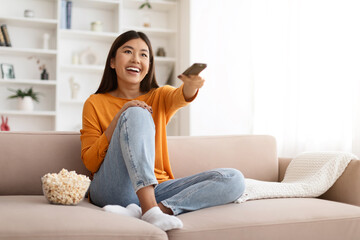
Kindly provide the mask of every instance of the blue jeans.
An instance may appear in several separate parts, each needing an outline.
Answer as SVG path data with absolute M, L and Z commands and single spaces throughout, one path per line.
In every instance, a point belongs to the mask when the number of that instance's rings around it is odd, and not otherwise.
M 155 148 L 155 127 L 151 114 L 145 109 L 138 107 L 130 107 L 120 117 L 111 139 L 107 153 L 101 166 L 95 174 L 92 182 L 90 186 L 90 197 L 92 202 L 96 205 L 102 207 L 106 205 L 120 205 L 124 207 L 132 203 L 139 205 L 139 201 L 135 191 L 146 186 L 155 185 L 155 195 L 157 202 L 171 209 L 175 215 L 208 207 L 226 204 L 234 201 L 241 196 L 245 188 L 244 182 L 244 178 L 241 172 L 235 169 L 227 168 L 216 169 L 204 172 L 188 177 L 166 181 L 162 183 L 158 184 L 154 172 Z

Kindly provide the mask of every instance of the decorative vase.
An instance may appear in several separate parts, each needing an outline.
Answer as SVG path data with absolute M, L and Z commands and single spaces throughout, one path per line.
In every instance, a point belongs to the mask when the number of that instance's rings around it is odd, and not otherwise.
M 104 31 L 103 30 L 102 26 L 103 26 L 102 22 L 100 21 L 95 21 L 91 23 L 91 31 L 100 32 Z
M 151 16 L 150 11 L 146 10 L 142 10 L 141 15 L 141 26 L 147 28 L 151 27 Z
M 24 111 L 33 111 L 34 109 L 33 99 L 29 96 L 25 96 L 24 98 L 18 98 L 18 109 Z
M 43 69 L 42 73 L 41 74 L 41 80 L 48 80 L 49 79 L 49 75 L 47 71 L 45 70 L 47 69 Z
M 79 64 L 80 60 L 79 62 L 80 57 L 79 59 L 79 54 L 76 52 L 74 52 L 72 56 L 72 64 L 76 65 Z
M 165 57 L 166 55 L 165 49 L 163 47 L 159 47 L 156 53 L 156 57 L 157 56 Z
M 69 80 L 71 92 L 71 99 L 75 100 L 76 99 L 78 98 L 78 93 L 80 89 L 80 85 L 79 84 L 75 82 L 73 77 L 72 76 Z
M 31 18 L 33 18 L 35 15 L 34 11 L 29 9 L 26 9 L 24 12 L 24 17 Z

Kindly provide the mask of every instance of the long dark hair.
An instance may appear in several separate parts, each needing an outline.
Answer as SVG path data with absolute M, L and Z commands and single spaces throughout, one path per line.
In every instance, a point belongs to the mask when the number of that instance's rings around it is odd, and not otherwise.
M 148 47 L 150 52 L 149 60 L 150 60 L 149 70 L 147 74 L 141 82 L 140 85 L 140 92 L 149 92 L 153 88 L 158 88 L 159 86 L 156 80 L 155 74 L 154 57 L 153 52 L 150 41 L 144 33 L 140 32 L 132 31 L 132 30 L 124 33 L 117 37 L 113 43 L 109 51 L 104 71 L 101 82 L 98 89 L 94 94 L 101 93 L 105 93 L 117 89 L 118 85 L 117 80 L 116 70 L 110 67 L 111 58 L 115 58 L 117 50 L 123 45 L 127 42 L 133 39 L 140 39 L 144 40 Z

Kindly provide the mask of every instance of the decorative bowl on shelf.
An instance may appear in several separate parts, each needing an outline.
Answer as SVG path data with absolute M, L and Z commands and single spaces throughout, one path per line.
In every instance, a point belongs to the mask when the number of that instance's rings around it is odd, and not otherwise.
M 81 51 L 80 58 L 80 63 L 84 65 L 97 65 L 98 63 L 98 58 L 95 52 L 89 47 L 82 52 Z

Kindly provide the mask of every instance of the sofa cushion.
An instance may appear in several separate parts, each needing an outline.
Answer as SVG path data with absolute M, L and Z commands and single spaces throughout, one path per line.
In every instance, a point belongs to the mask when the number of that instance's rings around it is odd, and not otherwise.
M 156 240 L 167 239 L 166 233 L 152 225 L 141 220 L 112 213 L 105 212 L 86 201 L 82 201 L 79 205 L 75 206 L 54 205 L 47 202 L 43 196 L 0 196 L 0 239 L 25 239 L 29 240 L 34 239 L 94 239 L 98 240 L 115 239 L 151 239 Z
M 229 204 L 221 206 L 209 208 L 181 215 L 178 217 L 184 222 L 184 228 L 180 230 L 173 230 L 168 233 L 169 239 L 174 240 L 184 239 L 189 240 L 207 239 L 246 240 L 262 239 L 271 240 L 298 240 L 313 239 L 320 240 L 359 239 L 360 233 L 360 207 L 320 199 L 310 198 L 294 198 L 290 199 L 273 199 L 250 201 L 240 204 Z

